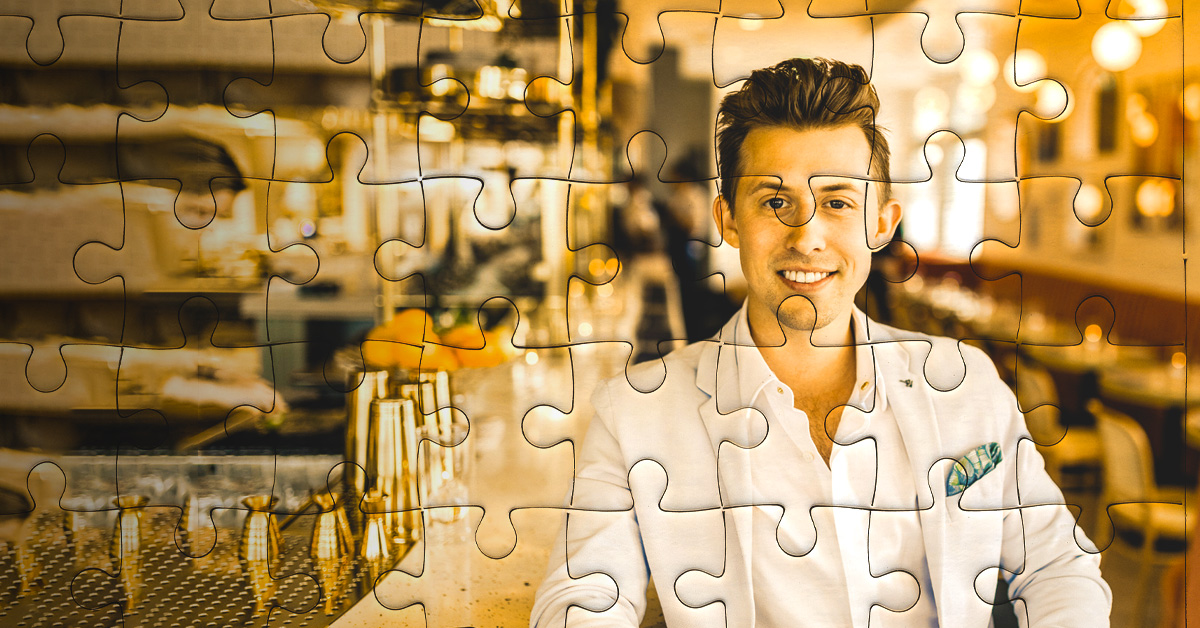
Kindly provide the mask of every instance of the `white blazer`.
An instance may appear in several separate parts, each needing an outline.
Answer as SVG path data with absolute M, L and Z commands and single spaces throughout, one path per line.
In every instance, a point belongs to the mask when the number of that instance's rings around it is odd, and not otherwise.
M 745 451 L 765 439 L 767 422 L 760 412 L 730 406 L 738 384 L 732 346 L 720 340 L 732 338 L 736 317 L 713 339 L 689 346 L 602 383 L 592 398 L 596 413 L 579 453 L 574 489 L 547 576 L 538 591 L 530 626 L 638 626 L 645 612 L 645 594 L 651 575 L 668 624 L 673 627 L 752 628 L 755 622 L 747 540 L 752 490 Z M 1078 528 L 1031 441 L 1015 399 L 984 352 L 953 340 L 903 331 L 868 321 L 869 338 L 918 486 L 919 515 L 939 621 L 943 627 L 988 627 L 998 567 L 1008 581 L 1021 625 L 1107 627 L 1112 593 L 1099 574 L 1099 553 Z M 998 443 L 1003 460 L 964 491 L 948 498 L 946 480 L 957 458 L 988 443 Z M 780 604 L 804 604 L 801 590 L 794 599 Z M 928 360 L 932 384 L 924 375 Z

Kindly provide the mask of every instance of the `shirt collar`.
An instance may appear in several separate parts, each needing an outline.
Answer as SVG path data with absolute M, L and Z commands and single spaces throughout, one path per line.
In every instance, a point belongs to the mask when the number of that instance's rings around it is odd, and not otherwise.
M 787 389 L 786 385 L 775 375 L 763 358 L 750 333 L 746 304 L 736 313 L 733 340 L 733 354 L 738 380 L 739 407 L 751 406 L 767 386 L 774 385 Z M 874 350 L 868 339 L 866 315 L 855 306 L 852 311 L 852 322 L 856 347 L 856 383 L 847 403 L 869 413 L 884 411 L 887 406 L 883 383 L 874 354 Z
M 739 407 L 748 406 L 754 402 L 764 388 L 773 383 L 781 383 L 767 364 L 752 337 L 748 323 L 747 306 L 743 305 L 736 315 L 736 321 L 733 340 L 734 348 L 733 355 L 738 381 Z

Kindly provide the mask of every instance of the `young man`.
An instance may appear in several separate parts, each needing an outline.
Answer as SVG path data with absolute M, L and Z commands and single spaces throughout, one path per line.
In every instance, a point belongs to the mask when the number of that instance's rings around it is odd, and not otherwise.
M 870 269 L 871 253 L 890 242 L 902 210 L 890 193 L 887 141 L 874 123 L 879 102 L 863 68 L 823 59 L 794 59 L 754 73 L 720 108 L 717 138 L 721 183 L 713 213 L 725 240 L 738 249 L 749 292 L 744 306 L 714 339 L 671 353 L 662 365 L 647 363 L 600 385 L 593 399 L 597 413 L 580 451 L 570 511 L 533 609 L 532 626 L 638 626 L 645 609 L 646 589 L 652 576 L 668 625 L 686 627 L 921 626 L 988 627 L 997 574 L 1007 579 L 1021 623 L 1033 626 L 1107 626 L 1112 593 L 1099 574 L 1099 555 L 1076 526 L 1029 438 L 1015 400 L 984 353 L 962 344 L 965 377 L 947 392 L 931 387 L 923 374 L 932 348 L 954 340 L 904 332 L 871 322 L 852 304 Z

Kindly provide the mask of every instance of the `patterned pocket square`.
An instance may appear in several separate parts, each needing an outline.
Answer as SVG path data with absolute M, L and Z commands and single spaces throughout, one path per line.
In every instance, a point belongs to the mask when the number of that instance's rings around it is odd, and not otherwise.
M 979 446 L 956 461 L 948 474 L 946 481 L 946 496 L 950 497 L 962 493 L 968 487 L 993 470 L 1002 459 L 999 443 L 993 442 Z

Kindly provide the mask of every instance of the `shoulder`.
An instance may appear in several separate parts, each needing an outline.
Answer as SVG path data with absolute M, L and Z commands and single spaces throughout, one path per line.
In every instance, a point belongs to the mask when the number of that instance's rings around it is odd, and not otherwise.
M 915 375 L 922 375 L 932 387 L 941 391 L 948 391 L 961 385 L 974 389 L 981 387 L 997 387 L 1007 391 L 990 356 L 981 348 L 959 339 L 906 330 L 870 321 L 870 341 L 876 349 L 876 355 L 891 355 L 906 362 L 907 368 Z
M 637 457 L 648 456 L 659 458 L 676 445 L 691 438 L 706 444 L 702 408 L 711 398 L 697 383 L 698 366 L 705 348 L 702 342 L 671 353 L 664 357 L 633 365 L 600 383 L 591 399 L 594 412 L 594 421 L 599 422 L 628 455 Z
M 1001 378 L 992 359 L 983 349 L 957 339 L 880 326 L 878 337 L 872 328 L 872 342 L 880 342 L 875 354 L 877 359 L 882 355 L 894 366 L 903 365 L 908 374 L 903 376 L 927 384 L 916 391 L 916 399 L 925 400 L 904 405 L 910 411 L 929 410 L 928 418 L 938 425 L 943 453 L 952 453 L 956 456 L 985 442 L 999 442 L 1006 455 L 1015 453 L 1018 441 L 1026 435 L 1024 419 L 1011 389 Z M 906 389 L 901 387 L 888 389 L 889 398 L 898 401 Z M 900 375 L 892 373 L 888 380 L 900 379 Z

